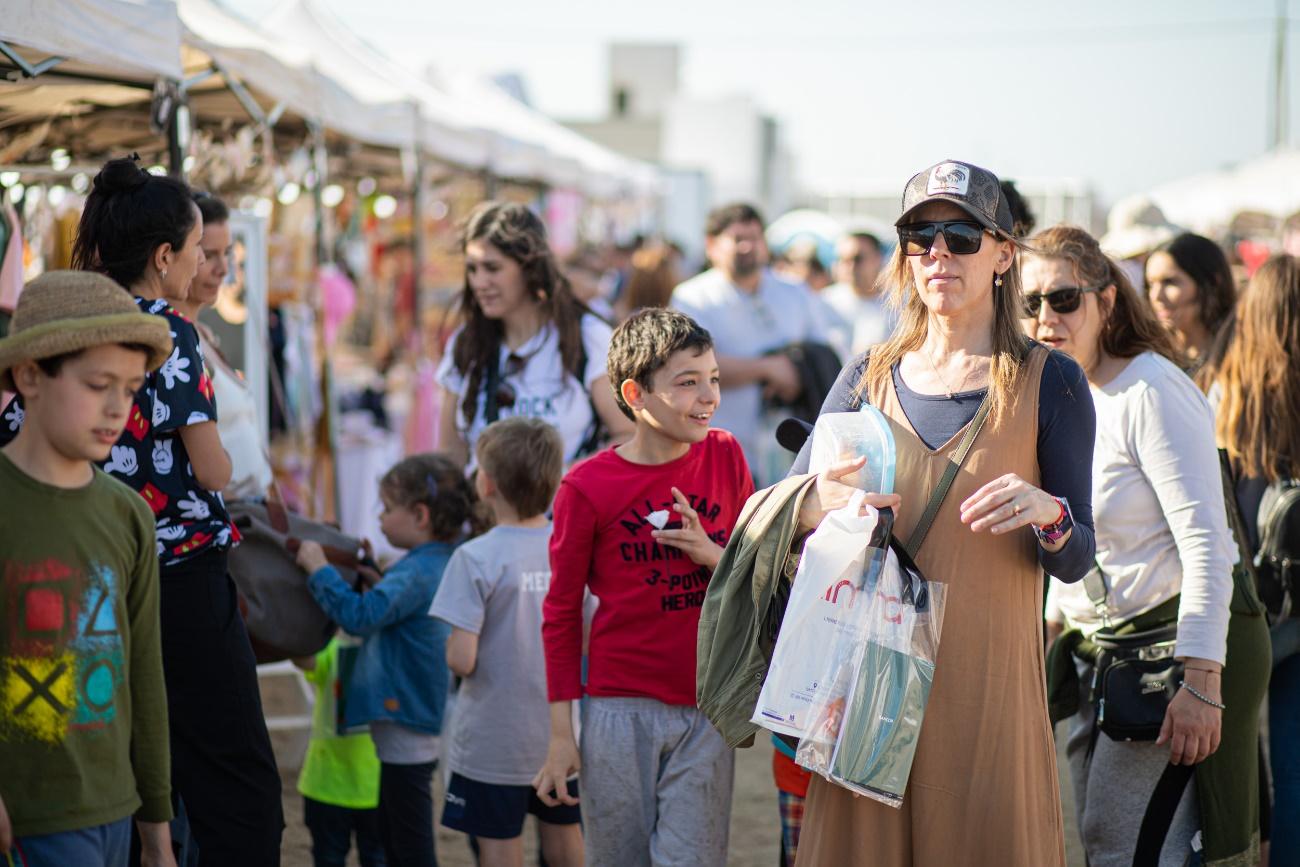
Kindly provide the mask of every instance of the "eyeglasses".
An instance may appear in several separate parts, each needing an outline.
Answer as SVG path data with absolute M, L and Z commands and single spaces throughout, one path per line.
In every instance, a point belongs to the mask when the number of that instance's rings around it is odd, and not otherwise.
M 1066 287 L 1058 288 L 1046 293 L 1025 294 L 1023 298 L 1024 302 L 1024 317 L 1029 318 L 1035 318 L 1039 315 L 1044 299 L 1053 311 L 1059 314 L 1069 314 L 1078 310 L 1082 302 L 1083 294 L 1100 291 L 1101 287 Z
M 975 253 L 980 249 L 985 229 L 981 224 L 973 221 L 960 220 L 956 221 L 924 222 L 903 225 L 898 227 L 898 235 L 904 255 L 917 256 L 930 253 L 937 234 L 942 233 L 948 251 L 955 255 L 966 255 Z
M 515 353 L 510 353 L 507 357 L 503 372 L 503 376 L 497 387 L 495 396 L 498 407 L 504 409 L 512 408 L 515 404 L 517 399 L 517 393 L 515 389 L 505 378 L 515 376 L 522 372 L 528 360 L 528 356 L 521 356 Z

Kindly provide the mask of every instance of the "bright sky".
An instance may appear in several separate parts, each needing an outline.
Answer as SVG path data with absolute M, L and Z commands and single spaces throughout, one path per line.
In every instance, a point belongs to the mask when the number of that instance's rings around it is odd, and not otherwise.
M 435 2 L 416 0 L 319 0 L 368 41 L 410 67 L 449 66 L 486 74 L 520 72 L 537 107 L 558 118 L 595 118 L 605 114 L 608 42 L 614 41 L 676 42 L 684 47 L 682 87 L 690 95 L 709 96 L 747 92 L 780 121 L 803 186 L 820 190 L 843 188 L 864 180 L 904 180 L 913 172 L 948 156 L 983 164 L 1004 177 L 1082 178 L 1105 200 L 1260 154 L 1267 148 L 1276 0 L 1091 0 L 1087 3 L 934 0 L 925 4 L 866 0 L 749 0 L 657 0 L 653 3 L 606 0 Z M 1300 128 L 1300 57 L 1288 60 L 1292 127 Z M 223 0 L 228 7 L 255 21 L 278 0 Z M 1292 24 L 1288 48 L 1294 48 L 1300 24 Z

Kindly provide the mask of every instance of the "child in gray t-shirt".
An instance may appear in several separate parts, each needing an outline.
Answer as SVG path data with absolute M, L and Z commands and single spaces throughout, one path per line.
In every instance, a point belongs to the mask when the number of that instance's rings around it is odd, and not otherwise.
M 494 514 L 495 528 L 460 547 L 450 560 L 428 613 L 453 627 L 447 646 L 447 663 L 462 679 L 448 746 L 448 764 L 451 772 L 441 824 L 476 837 L 484 864 L 523 864 L 522 830 L 526 815 L 533 814 L 540 822 L 542 847 L 550 867 L 582 864 L 583 847 L 577 803 L 550 807 L 542 803 L 530 784 L 545 761 L 550 735 L 546 680 L 541 634 L 542 604 L 550 584 L 549 541 L 552 527 L 546 516 L 563 471 L 563 447 L 557 430 L 539 419 L 513 417 L 488 426 L 477 441 L 477 492 Z M 576 799 L 576 781 L 570 781 L 570 795 Z

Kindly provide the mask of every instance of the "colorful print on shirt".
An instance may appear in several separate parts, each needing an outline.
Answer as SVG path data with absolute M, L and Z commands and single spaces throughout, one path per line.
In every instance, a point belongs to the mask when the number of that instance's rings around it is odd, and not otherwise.
M 212 380 L 201 351 L 197 332 L 191 320 L 164 299 L 134 298 L 141 310 L 167 319 L 173 341 L 173 351 L 158 371 L 149 374 L 143 387 L 137 392 L 124 432 L 100 467 L 142 495 L 156 517 L 158 557 L 162 566 L 176 565 L 211 548 L 225 549 L 238 542 L 238 534 L 229 517 L 220 493 L 207 491 L 195 477 L 180 431 L 182 427 L 218 419 Z M 21 396 L 15 397 L 0 415 L 0 447 L 14 439 L 25 418 Z
M 4 562 L 4 607 L 10 614 L 7 625 L 9 654 L 0 660 L 0 740 L 13 742 L 32 741 L 57 747 L 71 731 L 100 730 L 115 721 L 118 690 L 124 679 L 124 647 L 118 623 L 121 581 L 111 568 L 95 564 L 87 573 L 55 558 L 36 563 Z

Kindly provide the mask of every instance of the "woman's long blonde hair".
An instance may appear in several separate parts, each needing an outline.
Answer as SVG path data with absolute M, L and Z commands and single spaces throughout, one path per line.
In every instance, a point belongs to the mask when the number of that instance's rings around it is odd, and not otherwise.
M 1254 275 L 1238 307 L 1235 330 L 1217 373 L 1216 384 L 1223 390 L 1216 420 L 1216 435 L 1237 468 L 1245 476 L 1271 480 L 1300 476 L 1300 259 L 1282 254 L 1268 260 Z
M 1014 397 L 1019 375 L 1029 344 L 1018 322 L 1024 311 L 1020 267 L 1020 253 L 1024 246 L 1019 240 L 995 234 L 997 241 L 1009 241 L 1015 245 L 1011 265 L 1002 276 L 1001 286 L 994 286 L 993 354 L 989 374 L 990 420 L 996 425 Z M 900 245 L 895 250 L 887 267 L 883 269 L 877 284 L 888 296 L 889 302 L 899 313 L 898 326 L 888 340 L 872 349 L 868 366 L 858 387 L 859 394 L 865 398 L 872 386 L 883 386 L 891 380 L 893 367 L 908 352 L 920 350 L 928 334 L 930 314 L 916 286 L 911 266 Z

